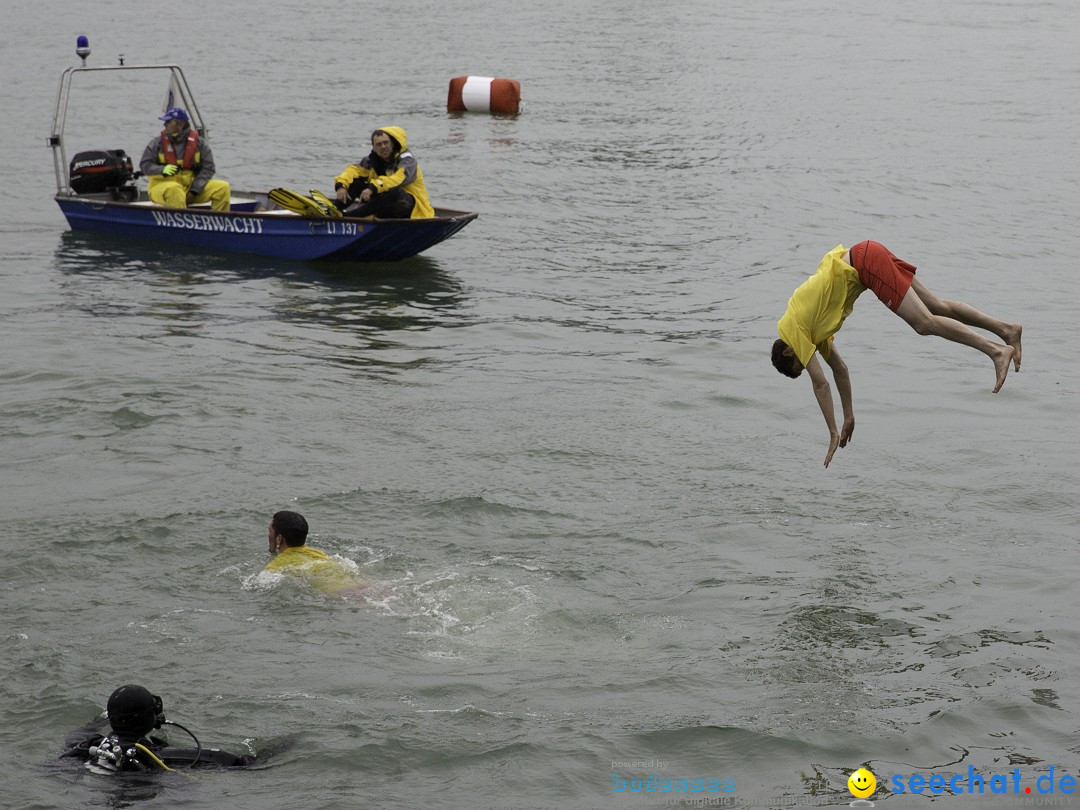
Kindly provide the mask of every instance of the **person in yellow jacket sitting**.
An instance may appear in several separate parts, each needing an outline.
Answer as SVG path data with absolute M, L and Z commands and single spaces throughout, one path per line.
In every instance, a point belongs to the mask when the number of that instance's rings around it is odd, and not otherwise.
M 358 217 L 373 216 L 380 218 L 430 218 L 434 216 L 434 210 L 430 202 L 421 170 L 415 158 L 408 149 L 406 133 L 401 127 L 387 126 L 374 131 L 371 137 L 372 151 L 357 163 L 349 165 L 335 180 L 336 197 L 338 206 L 346 216 Z
M 216 168 L 211 150 L 207 142 L 190 124 L 188 113 L 183 109 L 173 107 L 158 119 L 164 122 L 164 127 L 159 136 L 151 140 L 144 151 L 140 163 L 140 170 L 148 179 L 150 201 L 173 208 L 183 208 L 193 203 L 210 202 L 212 210 L 229 211 L 231 190 L 228 182 L 214 178 Z
M 269 551 L 273 558 L 262 571 L 298 576 L 322 592 L 334 595 L 344 596 L 359 593 L 371 583 L 359 576 L 344 562 L 332 558 L 324 552 L 307 546 L 308 523 L 302 515 L 293 511 L 280 511 L 275 514 L 269 524 Z

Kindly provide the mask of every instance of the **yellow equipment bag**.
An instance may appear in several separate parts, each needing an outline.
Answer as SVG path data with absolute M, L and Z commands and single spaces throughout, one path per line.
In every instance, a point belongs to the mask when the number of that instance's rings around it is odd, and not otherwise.
M 316 216 L 337 218 L 342 216 L 341 211 L 327 198 L 320 192 L 312 191 L 312 197 L 307 197 L 287 188 L 275 188 L 268 193 L 268 198 L 280 207 L 304 216 Z

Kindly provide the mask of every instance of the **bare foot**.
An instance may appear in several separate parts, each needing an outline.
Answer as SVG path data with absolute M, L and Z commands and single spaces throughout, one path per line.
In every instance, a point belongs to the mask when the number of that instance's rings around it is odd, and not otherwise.
M 1013 360 L 1015 370 L 1019 371 L 1021 363 L 1021 342 L 1022 324 L 1008 324 L 1002 337 L 1007 344 L 1015 349 Z
M 1009 371 L 1010 365 L 1015 358 L 1016 352 L 1015 348 L 1011 346 L 1001 346 L 992 358 L 995 366 L 997 377 L 993 393 L 997 393 L 1003 385 Z

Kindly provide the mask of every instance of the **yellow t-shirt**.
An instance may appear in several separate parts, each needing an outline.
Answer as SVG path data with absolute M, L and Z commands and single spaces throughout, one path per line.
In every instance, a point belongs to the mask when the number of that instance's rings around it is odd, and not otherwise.
M 321 591 L 331 593 L 356 586 L 364 580 L 353 573 L 344 563 L 331 558 L 323 551 L 305 546 L 295 546 L 286 548 L 272 559 L 262 570 L 278 573 L 299 576 Z
M 820 351 L 824 359 L 829 360 L 833 337 L 852 310 L 855 300 L 867 288 L 860 282 L 857 270 L 841 259 L 847 249 L 841 244 L 826 254 L 819 264 L 816 273 L 796 289 L 789 300 L 786 312 L 778 323 L 778 332 L 781 339 L 794 350 L 804 367 L 816 351 Z

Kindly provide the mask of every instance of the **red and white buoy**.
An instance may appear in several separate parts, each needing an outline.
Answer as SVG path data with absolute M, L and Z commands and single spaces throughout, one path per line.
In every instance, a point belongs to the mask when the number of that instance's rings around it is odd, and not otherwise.
M 518 81 L 509 79 L 474 76 L 463 76 L 450 79 L 447 107 L 448 111 L 465 111 L 498 113 L 515 115 L 519 113 L 520 95 L 520 85 Z

